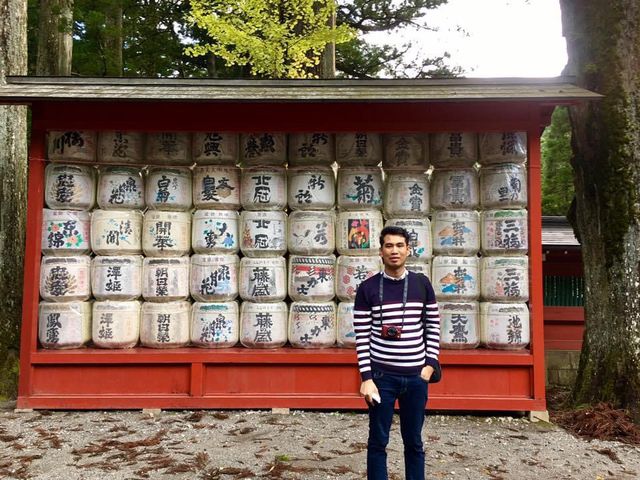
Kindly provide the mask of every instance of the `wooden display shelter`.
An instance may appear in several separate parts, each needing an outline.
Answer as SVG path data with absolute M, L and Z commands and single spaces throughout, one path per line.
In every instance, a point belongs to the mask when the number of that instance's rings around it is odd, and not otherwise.
M 522 351 L 474 350 L 442 350 L 443 381 L 430 387 L 429 409 L 446 410 L 546 411 L 545 387 L 542 278 L 540 136 L 556 105 L 569 105 L 599 97 L 594 93 L 573 86 L 570 79 L 486 79 L 342 81 L 277 81 L 7 77 L 7 84 L 0 86 L 0 103 L 30 105 L 33 119 L 29 163 L 28 209 L 18 407 L 39 409 L 254 408 L 364 409 L 365 405 L 358 393 L 360 383 L 354 351 L 335 348 L 315 351 L 286 348 L 268 351 L 239 348 L 206 350 L 201 348 L 108 350 L 89 348 L 73 350 L 44 350 L 38 346 L 37 329 L 46 136 L 48 130 L 194 131 L 369 132 L 525 131 L 528 135 L 528 179 L 531 336 L 530 348 Z

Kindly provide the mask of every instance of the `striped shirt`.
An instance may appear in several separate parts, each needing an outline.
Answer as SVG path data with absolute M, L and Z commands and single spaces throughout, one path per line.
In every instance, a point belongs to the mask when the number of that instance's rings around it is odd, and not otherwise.
M 372 367 L 378 370 L 404 375 L 420 374 L 423 367 L 427 365 L 435 366 L 439 356 L 440 321 L 436 299 L 431 283 L 426 276 L 412 272 L 408 272 L 408 281 L 407 302 L 403 312 L 403 299 L 404 279 L 395 280 L 383 275 L 383 305 L 380 304 L 379 289 L 381 272 L 366 280 L 358 287 L 354 309 L 354 327 L 356 335 L 356 345 L 359 369 L 363 381 L 372 378 Z M 382 338 L 382 325 L 402 326 L 400 338 Z M 422 312 L 426 306 L 426 322 L 422 323 Z

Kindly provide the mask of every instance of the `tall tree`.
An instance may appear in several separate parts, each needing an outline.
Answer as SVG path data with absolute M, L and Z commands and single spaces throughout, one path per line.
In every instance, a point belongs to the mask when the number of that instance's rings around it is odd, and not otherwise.
M 569 57 L 568 72 L 576 75 L 577 84 L 604 95 L 601 101 L 572 107 L 570 111 L 576 196 L 575 224 L 582 243 L 586 292 L 585 304 L 586 324 L 582 353 L 573 398 L 576 403 L 589 403 L 605 401 L 627 408 L 640 420 L 640 60 L 640 3 L 636 0 L 561 0 L 562 18 Z
M 72 36 L 73 0 L 40 0 L 38 16 L 36 72 L 37 75 L 54 75 L 67 76 L 71 74 L 71 65 L 73 41 Z
M 551 124 L 546 128 L 541 140 L 542 164 L 542 209 L 543 215 L 567 215 L 574 197 L 573 176 L 570 160 L 572 155 L 571 148 L 571 128 L 567 107 L 557 107 L 552 115 Z

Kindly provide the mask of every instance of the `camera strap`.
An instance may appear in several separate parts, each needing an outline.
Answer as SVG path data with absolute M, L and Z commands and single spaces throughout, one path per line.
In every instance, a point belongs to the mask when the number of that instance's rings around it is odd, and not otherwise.
M 406 273 L 403 284 L 403 297 L 402 310 L 401 325 L 405 324 L 404 323 L 405 311 L 407 302 L 408 294 L 408 284 L 409 272 Z M 382 311 L 384 292 L 384 275 L 381 271 L 380 275 L 379 290 L 380 312 L 380 319 L 381 325 L 383 322 L 382 315 Z

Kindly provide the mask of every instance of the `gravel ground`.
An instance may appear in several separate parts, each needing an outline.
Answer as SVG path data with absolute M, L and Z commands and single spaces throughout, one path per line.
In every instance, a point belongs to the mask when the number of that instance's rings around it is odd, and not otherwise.
M 289 414 L 274 414 L 268 411 L 165 411 L 155 414 L 141 411 L 37 412 L 18 413 L 6 409 L 0 412 L 0 478 L 52 480 L 129 479 L 188 479 L 219 480 L 268 478 L 279 479 L 365 479 L 365 461 L 367 418 L 365 413 L 337 413 L 293 411 Z M 575 438 L 556 426 L 542 422 L 531 423 L 525 418 L 428 415 L 424 432 L 428 479 L 631 479 L 640 477 L 640 447 L 625 445 L 617 442 L 587 441 Z M 403 479 L 402 447 L 395 418 L 389 450 L 390 479 Z

